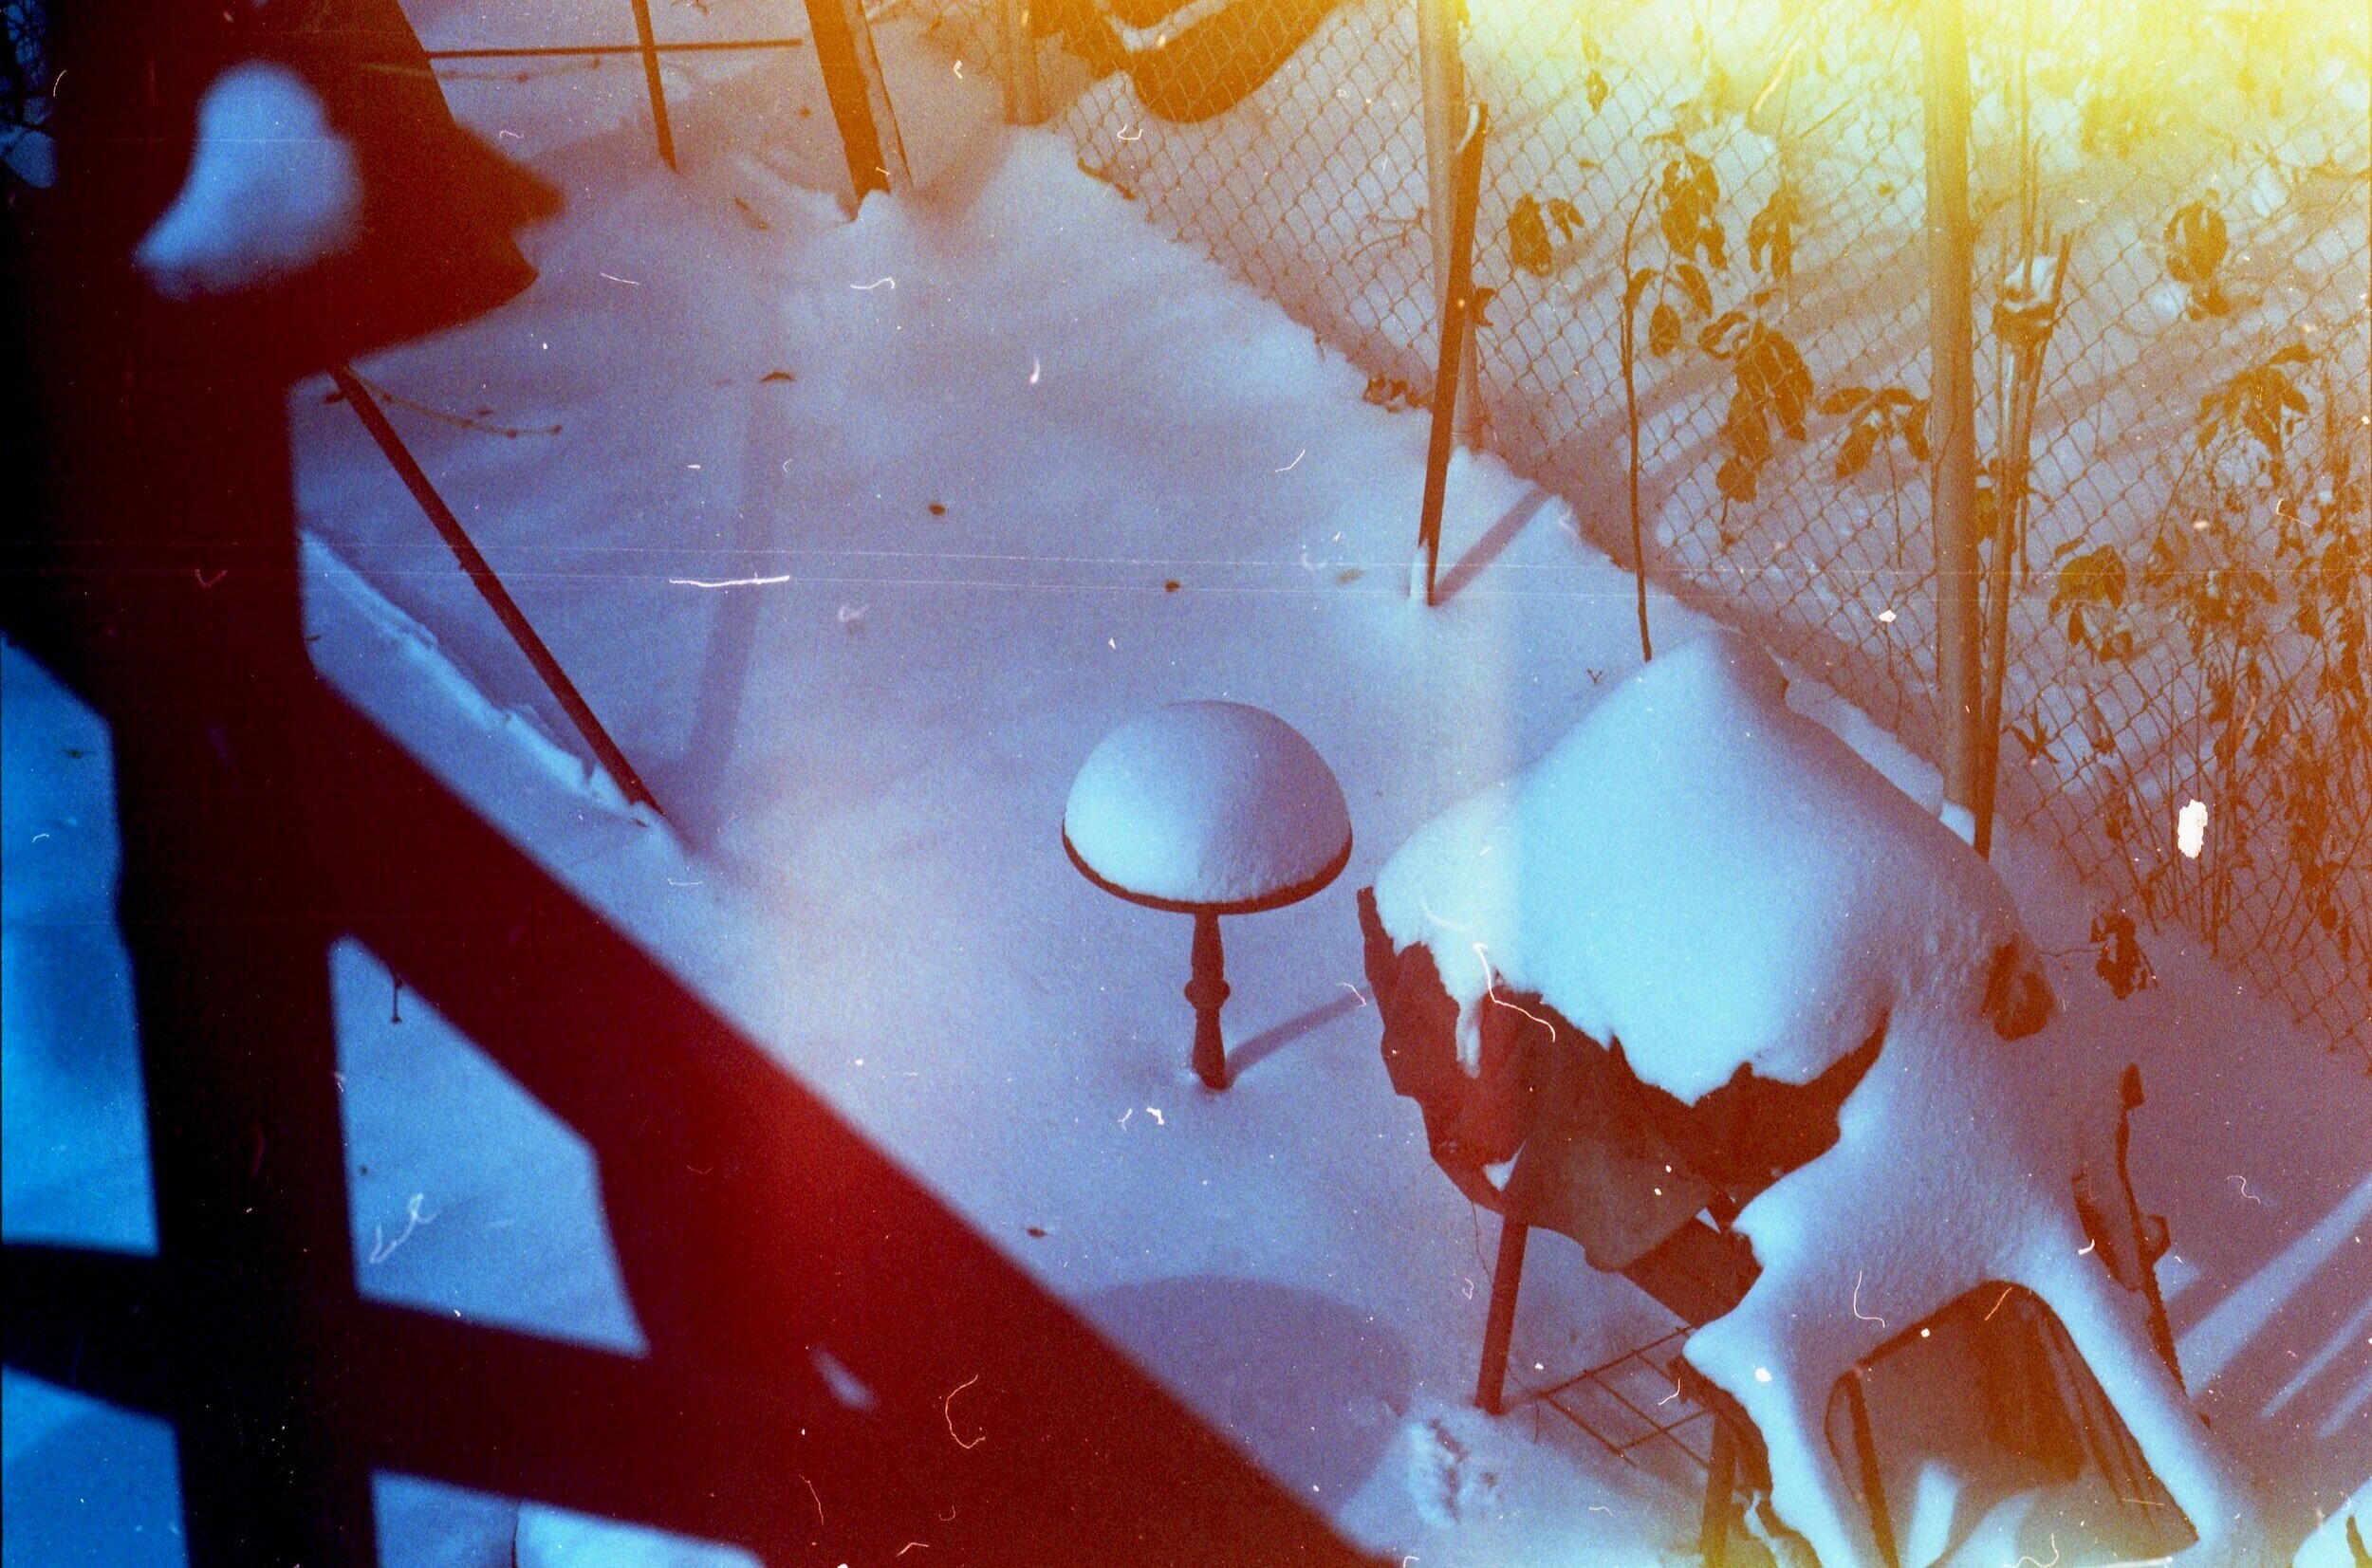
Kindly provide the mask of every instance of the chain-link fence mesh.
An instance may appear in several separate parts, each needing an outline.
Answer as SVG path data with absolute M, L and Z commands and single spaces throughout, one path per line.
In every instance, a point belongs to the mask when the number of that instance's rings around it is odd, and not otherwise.
M 2367 14 L 2361 5 L 2144 7 L 2057 0 L 2027 19 L 2005 9 L 1973 42 L 1981 96 L 1977 160 L 2015 169 L 2021 56 L 2038 214 L 2072 235 L 2066 292 L 2036 422 L 2026 587 L 2013 596 L 2004 768 L 2026 776 L 2016 810 L 2119 892 L 2142 921 L 2180 920 L 2338 1043 L 2372 1058 L 2372 724 L 2367 724 L 2366 615 L 2371 606 L 2372 333 L 2367 333 Z M 2014 179 L 1992 228 L 2015 235 Z M 2204 826 L 2193 841 L 2176 831 L 2186 806 Z
M 1090 0 L 1062 9 L 1040 0 L 1031 21 L 1064 45 L 1044 50 L 1046 83 L 1055 109 L 1050 124 L 1076 142 L 1081 167 L 1141 204 L 1154 224 L 1201 248 L 1376 374 L 1378 397 L 1429 383 L 1438 315 L 1434 297 L 1413 7 L 1328 5 L 1323 0 L 1256 0 L 1252 8 L 1197 19 L 1207 2 L 1169 12 L 1168 0 L 1138 0 L 1143 28 L 1089 9 Z M 932 28 L 953 53 L 995 63 L 1000 0 L 943 0 Z M 1142 84 L 1118 71 L 1093 81 L 1083 58 L 1135 42 L 1176 63 Z
M 2062 844 L 2100 891 L 2103 975 L 2121 987 L 2141 982 L 2149 931 L 2179 920 L 2328 1041 L 2372 1066 L 2372 141 L 2366 13 L 2352 0 L 2133 7 L 2117 0 L 2038 0 L 1971 12 L 1971 205 L 1976 224 L 1977 434 L 1986 559 L 2008 542 L 2001 813 Z M 1929 297 L 1920 10 L 1917 0 L 1711 0 L 1688 9 L 1646 0 L 1474 0 L 1460 37 L 1468 94 L 1492 108 L 1474 273 L 1490 290 L 1477 343 L 1487 443 L 1518 470 L 1567 497 L 1602 544 L 1628 559 L 1624 483 L 1635 402 L 1650 566 L 1934 754 L 1936 605 L 1927 443 Z M 1415 0 L 1033 0 L 1053 125 L 1076 142 L 1082 163 L 1351 355 L 1382 402 L 1429 397 L 1436 322 Z M 1001 0 L 919 0 L 952 53 L 998 62 Z M 2019 428 L 2028 428 L 2025 507 L 1995 501 Z M 2025 418 L 2017 379 L 2040 356 Z

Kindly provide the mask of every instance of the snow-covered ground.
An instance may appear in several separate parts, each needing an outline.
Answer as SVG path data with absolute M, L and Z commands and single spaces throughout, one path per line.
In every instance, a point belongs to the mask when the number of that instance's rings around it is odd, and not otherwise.
M 1428 1565 L 1692 1561 L 1696 1503 L 1685 1470 L 1624 1466 L 1533 1406 L 1494 1421 L 1469 1408 L 1493 1234 L 1428 1160 L 1421 1126 L 1382 1073 L 1351 898 L 1419 823 L 1546 751 L 1638 657 L 1628 579 L 1583 544 L 1564 505 L 1492 462 L 1458 459 L 1451 478 L 1441 610 L 1405 599 L 1425 424 L 1362 401 L 1363 374 L 1213 265 L 1162 238 L 1054 137 L 999 129 L 994 94 L 893 21 L 880 34 L 919 188 L 847 217 L 822 89 L 803 50 L 669 68 L 684 174 L 661 171 L 624 69 L 456 83 L 456 109 L 565 190 L 570 210 L 529 243 L 542 281 L 492 318 L 358 367 L 390 393 L 470 422 L 391 415 L 661 801 L 664 821 L 631 812 L 597 779 L 358 425 L 313 382 L 291 397 L 318 661 L 340 689 L 1008 1251 L 1357 1540 Z M 2090 974 L 2089 901 L 2042 848 L 2013 838 L 2000 858 L 2083 1048 L 2138 1058 L 2150 1088 L 2133 1151 L 2144 1204 L 2173 1219 L 2166 1280 L 2185 1368 L 2218 1432 L 2268 1485 L 2288 1544 L 2372 1474 L 2372 1119 L 2363 1086 L 2229 974 L 2165 940 L 2157 989 L 2118 1004 Z M 358 1265 L 365 1292 L 633 1353 L 641 1337 L 610 1260 L 586 1150 L 356 946 L 336 954 Z M 6 656 L 6 1234 L 139 1249 L 151 1237 L 128 999 L 104 907 L 112 852 L 102 730 L 14 650 Z M 1232 1088 L 1213 1096 L 1187 1072 L 1187 920 L 1120 903 L 1078 876 L 1058 835 L 1073 773 L 1106 731 L 1163 702 L 1249 701 L 1292 722 L 1341 778 L 1357 837 L 1349 870 L 1322 895 L 1228 925 Z M 11 1374 L 5 1418 L 7 1561 L 175 1561 L 169 1434 Z M 388 1477 L 380 1515 L 389 1562 L 527 1563 L 668 1560 L 572 1521 Z M 1528 1267 L 1513 1365 L 1520 1383 L 1581 1369 L 1671 1326 L 1647 1298 L 1545 1242 Z M 1952 1563 L 2084 1562 L 2076 1499 L 1966 1520 Z M 1854 711 L 1800 680 L 1788 695 L 1932 807 L 1933 776 Z M 419 13 L 433 43 L 498 42 L 459 6 Z M 1681 643 L 1704 623 L 1657 596 L 1659 642 Z M 547 37 L 603 30 L 554 3 Z

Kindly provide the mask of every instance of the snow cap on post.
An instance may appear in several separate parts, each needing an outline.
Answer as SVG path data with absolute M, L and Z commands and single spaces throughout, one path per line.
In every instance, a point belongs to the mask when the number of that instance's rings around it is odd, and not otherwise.
M 1344 795 L 1331 770 L 1307 741 L 1283 720 L 1260 709 L 1226 701 L 1195 701 L 1170 705 L 1124 724 L 1100 743 L 1081 769 L 1066 802 L 1063 832 L 1073 858 L 1091 878 L 1131 901 L 1182 910 L 1236 913 L 1288 903 L 1332 879 L 1347 858 L 1352 834 Z

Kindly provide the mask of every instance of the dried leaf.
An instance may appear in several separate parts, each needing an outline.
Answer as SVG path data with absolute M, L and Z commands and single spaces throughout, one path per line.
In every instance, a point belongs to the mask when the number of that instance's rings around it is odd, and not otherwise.
M 1800 221 L 1799 208 L 1791 186 L 1783 180 L 1763 207 L 1751 221 L 1748 233 L 1750 266 L 1765 268 L 1774 284 L 1786 282 L 1792 273 L 1793 230 Z
M 1751 333 L 1752 323 L 1742 312 L 1733 310 L 1724 313 L 1700 330 L 1698 340 L 1700 346 L 1717 358 L 1728 358 Z
M 1723 438 L 1736 455 L 1757 468 L 1770 456 L 1772 450 L 1770 434 L 1760 400 L 1742 389 L 1732 397 L 1722 432 Z
M 1874 455 L 1881 427 L 1873 422 L 1860 421 L 1853 426 L 1841 445 L 1836 462 L 1836 476 L 1841 479 L 1851 479 L 1865 469 Z
M 2096 915 L 2091 925 L 2090 939 L 2100 947 L 2096 969 L 2119 1000 L 2157 984 L 2156 974 L 2138 941 L 2138 931 L 2132 917 L 2113 903 Z
M 2162 236 L 2169 249 L 2167 264 L 2170 276 L 2195 289 L 2195 297 L 2204 298 L 2205 291 L 2213 288 L 2217 271 L 2229 250 L 2227 227 L 2218 210 L 2200 199 L 2179 209 L 2166 226 Z
M 2064 605 L 2103 604 L 2113 607 L 2122 605 L 2127 586 L 2127 570 L 2115 546 L 2103 544 L 2073 556 L 2060 568 L 2049 607 L 2054 614 Z
M 1777 328 L 1764 328 L 1758 345 L 1768 367 L 1767 374 L 1772 408 L 1783 429 L 1793 440 L 1806 440 L 1805 418 L 1816 391 L 1813 378 L 1793 342 Z
M 1540 205 L 1531 194 L 1519 196 L 1510 212 L 1507 226 L 1510 261 L 1517 269 L 1544 277 L 1550 274 L 1554 267 L 1552 245 Z
M 1755 468 L 1734 453 L 1724 458 L 1716 472 L 1716 488 L 1720 494 L 1733 502 L 1752 502 L 1756 497 L 1758 481 Z
M 1648 339 L 1649 354 L 1658 357 L 1668 355 L 1679 345 L 1682 334 L 1681 319 L 1677 309 L 1667 302 L 1659 302 L 1651 314 Z
M 1677 264 L 1672 270 L 1675 281 L 1700 315 L 1711 315 L 1713 311 L 1713 296 L 1710 284 L 1701 268 L 1692 262 L 1683 261 Z

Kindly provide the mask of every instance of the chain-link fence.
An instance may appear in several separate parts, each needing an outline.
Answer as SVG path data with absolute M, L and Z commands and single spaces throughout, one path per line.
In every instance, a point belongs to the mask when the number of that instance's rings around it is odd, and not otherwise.
M 1973 13 L 1970 197 L 1976 254 L 1978 519 L 1989 568 L 2002 551 L 2001 813 L 2062 844 L 2101 893 L 2101 972 L 2121 989 L 2145 981 L 2149 932 L 2178 920 L 2323 1036 L 2372 1065 L 2372 388 L 2368 18 L 2354 0 L 2134 8 L 2112 0 L 2032 2 Z M 1487 444 L 1563 495 L 1617 559 L 1629 558 L 1624 473 L 1637 439 L 1652 571 L 1771 644 L 1931 755 L 1937 740 L 1927 416 L 1930 297 L 1918 0 L 1709 0 L 1686 9 L 1646 0 L 1474 0 L 1460 35 L 1467 95 L 1492 106 L 1474 271 L 1488 296 L 1478 348 Z M 1415 0 L 1033 0 L 1051 118 L 1082 162 L 1352 356 L 1385 403 L 1427 397 L 1437 325 Z M 934 33 L 963 59 L 1000 61 L 1001 0 L 919 0 Z

